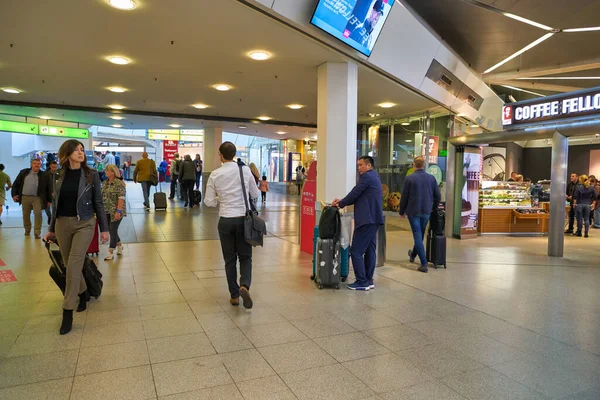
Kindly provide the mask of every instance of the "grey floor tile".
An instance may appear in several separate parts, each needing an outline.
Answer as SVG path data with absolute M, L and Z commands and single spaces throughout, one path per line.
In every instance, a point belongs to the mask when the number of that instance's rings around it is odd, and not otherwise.
M 81 345 L 83 347 L 97 346 L 109 344 L 113 344 L 144 340 L 145 338 L 142 322 L 138 322 L 122 323 L 121 324 L 85 327 Z
M 408 323 L 437 319 L 441 316 L 436 312 L 422 307 L 418 305 L 400 305 L 395 307 L 378 308 L 377 311 L 393 319 L 402 323 Z
M 179 303 L 184 303 L 187 301 L 179 291 L 165 291 L 167 292 L 149 293 L 137 294 L 138 304 L 141 306 L 145 306 L 162 304 Z
M 299 320 L 294 320 L 290 322 L 303 332 L 307 336 L 312 339 L 329 336 L 354 332 L 357 330 L 340 319 L 330 314 L 324 316 L 320 316 Z
M 436 377 L 442 377 L 454 374 L 458 372 L 466 372 L 478 369 L 483 368 L 483 364 L 451 348 L 446 344 L 433 344 L 396 353 L 430 375 Z
M 207 388 L 184 393 L 161 397 L 158 398 L 161 400 L 244 400 L 236 385 L 232 384 L 227 385 Z
M 222 361 L 209 357 L 182 360 L 156 364 L 152 366 L 157 393 L 159 397 L 202 389 L 234 383 Z
M 128 323 L 142 320 L 139 307 L 122 308 L 98 311 L 94 310 L 90 310 L 87 312 L 86 323 L 86 327 L 107 325 L 111 324 Z
M 361 331 L 401 324 L 399 322 L 375 310 L 369 310 L 367 311 L 347 313 L 339 315 L 339 318 L 356 329 Z
M 356 332 L 347 334 L 319 338 L 314 340 L 318 345 L 339 362 L 343 362 L 389 353 L 390 351 L 376 342 L 372 339 L 360 332 Z
M 176 336 L 172 336 L 147 340 L 148 350 L 152 364 L 188 358 L 192 358 L 215 354 L 214 348 L 204 333 L 197 333 L 188 335 Z
M 123 308 L 128 308 L 138 306 L 138 298 L 135 293 L 131 294 L 117 294 L 111 295 L 103 292 L 102 295 L 99 299 L 91 301 L 88 305 L 88 310 L 92 310 L 97 311 L 114 309 Z
M 76 375 L 80 375 L 120 369 L 141 366 L 150 364 L 146 341 L 140 341 L 100 346 L 82 348 L 79 355 L 77 366 Z
M 522 352 L 488 337 L 481 335 L 476 335 L 448 343 L 450 347 L 487 366 L 498 364 L 514 360 L 524 356 Z
M 254 308 L 250 310 L 246 310 L 242 306 L 233 308 L 231 307 L 225 309 L 232 319 L 239 327 L 244 328 L 244 327 L 270 324 L 287 321 L 286 319 L 273 308 L 265 305 L 256 305 L 256 303 Z
M 563 367 L 552 360 L 543 357 L 530 356 L 505 363 L 492 366 L 492 368 L 513 379 L 549 397 L 561 397 L 569 395 L 589 389 L 600 384 L 600 379 L 580 374 Z
M 262 378 L 275 375 L 276 373 L 258 351 L 254 349 L 222 354 L 206 357 L 224 365 L 231 376 L 236 383 Z
M 296 397 L 278 375 L 255 380 L 242 382 L 238 384 L 239 389 L 245 399 L 260 400 L 296 400 Z
M 30 318 L 22 318 L 20 319 L 10 319 L 2 320 L 2 323 L 0 323 L 0 337 L 10 336 L 15 337 L 20 333 L 27 324 Z
M 205 333 L 218 353 L 234 352 L 254 348 L 254 346 L 239 328 L 235 327 L 229 329 L 219 330 L 210 330 Z
M 407 349 L 419 347 L 435 343 L 436 339 L 425 335 L 405 325 L 396 325 L 387 327 L 364 331 L 364 333 L 385 347 L 393 351 L 399 351 Z
M 30 318 L 27 323 L 23 328 L 21 334 L 31 334 L 47 332 L 58 332 L 62 322 L 62 315 L 50 315 L 48 316 L 38 316 Z M 83 330 L 86 319 L 87 313 L 74 313 L 73 326 L 73 331 Z
M 563 397 L 559 400 L 595 400 L 600 399 L 600 386 L 597 386 L 597 387 L 579 392 Z
M 443 378 L 442 382 L 457 392 L 466 397 L 471 399 L 492 400 L 513 400 L 521 399 L 525 400 L 548 399 L 544 395 L 525 386 L 496 371 L 487 368 L 482 369 L 465 373 L 459 373 Z
M 143 321 L 143 325 L 146 337 L 148 339 L 197 333 L 204 332 L 197 320 L 194 316 L 189 316 L 187 317 L 182 317 L 158 319 L 147 320 Z
M 380 398 L 384 400 L 465 400 L 467 399 L 439 381 L 428 381 L 409 387 L 400 389 L 394 392 L 380 394 Z
M 167 304 L 160 304 L 154 305 L 140 306 L 141 317 L 143 321 L 144 320 L 160 319 L 174 317 L 193 317 L 193 313 L 187 303 L 169 303 Z
M 226 312 L 219 312 L 221 313 L 209 314 L 201 314 L 196 317 L 204 331 L 214 331 L 225 330 L 234 328 L 237 329 L 237 326 L 229 316 Z
M 384 393 L 398 390 L 402 388 L 412 386 L 430 379 L 425 373 L 407 361 L 401 358 L 395 354 L 391 353 L 378 356 L 360 359 L 343 363 L 344 367 L 351 371 L 355 376 L 369 386 L 375 393 Z
M 448 341 L 461 339 L 464 337 L 473 335 L 473 329 L 467 325 L 456 320 L 456 317 L 448 317 L 446 318 L 436 319 L 411 323 L 407 323 L 408 326 L 429 336 Z
M 266 346 L 305 340 L 308 339 L 304 334 L 289 322 L 281 322 L 264 325 L 243 327 L 242 330 L 251 342 L 257 347 L 262 347 Z
M 6 357 L 17 357 L 36 354 L 49 353 L 68 350 L 79 349 L 83 332 L 81 328 L 72 331 L 67 335 L 60 335 L 58 330 L 50 332 L 22 335 L 19 336 L 9 352 Z
M 73 381 L 73 378 L 62 378 L 64 379 L 59 379 L 25 385 L 0 389 L 0 398 L 9 400 L 69 400 Z
M 138 367 L 118 370 L 85 375 L 75 377 L 71 399 L 76 400 L 87 400 L 124 399 L 133 400 L 138 399 L 142 400 L 151 398 L 155 398 L 156 394 L 153 383 L 153 376 L 150 366 L 142 366 Z
M 211 314 L 218 313 L 224 311 L 220 304 L 215 300 L 211 298 L 205 298 L 207 299 L 198 300 L 190 302 L 189 305 L 193 312 L 196 316 L 204 314 Z
M 303 342 L 288 343 L 279 345 L 264 347 L 257 349 L 278 374 L 323 366 L 337 363 L 338 362 L 318 346 L 313 341 L 301 341 Z
M 79 350 L 72 350 L 62 352 L 34 355 L 22 357 L 2 359 L 0 362 L 0 388 L 52 380 L 74 376 L 77 360 Z
M 172 282 L 165 282 L 145 283 L 135 284 L 135 291 L 138 295 L 141 294 L 153 293 L 178 291 L 179 289 L 175 282 L 171 281 Z
M 14 335 L 15 336 L 8 336 L 0 337 L 0 359 L 6 357 L 16 341 L 18 336 Z
M 283 374 L 282 373 L 281 378 L 297 397 L 299 400 L 342 400 L 346 399 L 357 400 L 361 400 L 376 395 L 373 391 L 358 379 L 350 374 L 348 370 L 339 364 L 332 365 Z

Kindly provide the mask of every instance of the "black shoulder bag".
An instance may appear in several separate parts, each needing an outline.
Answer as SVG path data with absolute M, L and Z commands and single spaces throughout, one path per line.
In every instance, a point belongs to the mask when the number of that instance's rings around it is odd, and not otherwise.
M 250 209 L 244 182 L 243 166 L 238 164 L 242 189 L 246 210 L 244 225 L 244 236 L 247 243 L 254 247 L 259 246 L 263 247 L 263 236 L 267 234 L 266 223 L 260 218 L 258 216 L 255 210 Z

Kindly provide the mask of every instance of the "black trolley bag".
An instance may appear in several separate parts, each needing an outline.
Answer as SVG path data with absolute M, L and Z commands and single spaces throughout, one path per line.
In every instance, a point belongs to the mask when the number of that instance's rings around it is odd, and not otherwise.
M 202 196 L 201 191 L 197 190 L 194 190 L 193 193 L 193 201 L 190 203 L 193 205 L 199 205 L 201 204 Z
M 341 227 L 341 219 L 338 207 L 324 206 L 319 222 L 319 236 L 317 240 L 316 249 L 317 253 L 315 258 L 316 262 L 316 269 L 314 279 L 320 290 L 324 287 L 332 287 L 340 290 L 341 270 L 340 239 Z
M 154 207 L 156 211 L 166 211 L 167 207 L 167 198 L 166 193 L 162 192 L 162 187 L 160 182 L 157 187 L 161 190 L 160 191 L 156 191 L 153 196 Z
M 50 276 L 64 295 L 66 288 L 66 269 L 60 250 L 56 241 L 47 241 L 45 244 L 52 262 L 49 271 Z M 95 263 L 86 255 L 82 271 L 86 283 L 88 294 L 96 299 L 100 296 L 103 287 L 102 274 L 98 269 Z
M 428 233 L 427 231 L 426 246 L 426 253 L 427 261 L 433 264 L 434 268 L 438 269 L 438 266 L 442 266 L 446 269 L 446 248 L 445 225 L 445 210 L 437 209 L 431 212 Z

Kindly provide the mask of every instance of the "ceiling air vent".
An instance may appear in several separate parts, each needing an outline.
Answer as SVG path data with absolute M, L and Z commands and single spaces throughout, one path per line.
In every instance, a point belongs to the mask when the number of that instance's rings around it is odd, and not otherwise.
M 475 103 L 476 99 L 477 100 L 475 96 L 471 95 L 468 95 L 467 98 L 468 102 L 471 103 Z
M 431 64 L 425 76 L 461 101 L 467 104 L 476 110 L 479 110 L 483 102 L 483 98 L 476 93 L 438 61 L 434 59 Z
M 453 81 L 451 78 L 444 74 L 442 74 L 440 79 L 442 80 L 440 81 L 449 87 L 452 85 Z

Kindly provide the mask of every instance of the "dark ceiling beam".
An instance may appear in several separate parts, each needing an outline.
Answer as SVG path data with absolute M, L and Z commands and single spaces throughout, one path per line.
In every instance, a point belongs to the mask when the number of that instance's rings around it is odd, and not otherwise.
M 483 78 L 486 83 L 494 81 L 503 81 L 529 77 L 536 77 L 553 75 L 571 73 L 596 69 L 600 69 L 600 59 L 590 60 L 590 61 L 548 67 L 544 67 L 529 69 L 524 69 L 515 71 L 484 75 Z
M 503 85 L 532 90 L 557 92 L 561 92 L 565 93 L 584 89 L 585 88 L 571 86 L 559 85 L 544 83 L 533 82 L 521 80 L 494 80 L 488 83 L 490 84 L 503 86 Z

